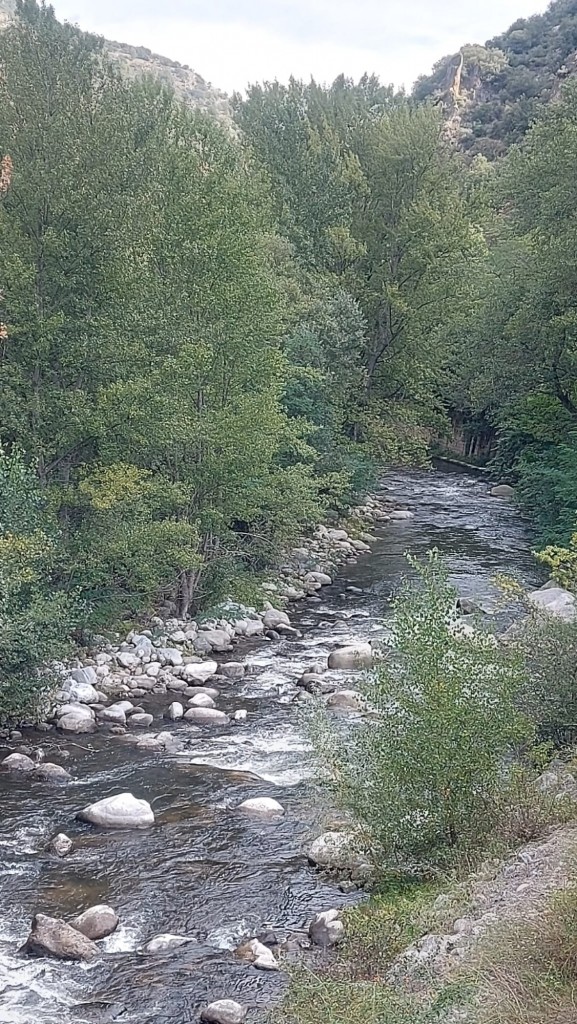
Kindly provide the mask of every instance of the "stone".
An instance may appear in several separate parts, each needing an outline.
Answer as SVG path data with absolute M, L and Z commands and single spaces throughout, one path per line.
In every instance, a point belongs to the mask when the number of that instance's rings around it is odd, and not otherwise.
M 126 717 L 125 713 L 121 708 L 115 707 L 109 707 L 98 712 L 98 719 L 102 722 L 107 722 L 119 725 L 126 725 Z
M 92 684 L 85 682 L 73 682 L 68 690 L 69 701 L 81 704 L 87 704 L 98 703 L 98 692 Z
M 195 643 L 195 647 L 199 639 L 207 642 L 212 650 L 223 651 L 230 649 L 231 645 L 231 638 L 228 632 L 223 629 L 210 629 L 206 630 L 201 630 Z
M 248 713 L 246 709 L 239 709 L 235 711 L 233 717 L 234 721 L 243 721 L 247 719 Z
M 327 534 L 330 540 L 335 541 L 348 541 L 348 535 L 347 531 L 342 529 L 331 528 L 327 530 Z
M 409 520 L 414 518 L 414 513 L 407 510 L 395 510 L 388 513 L 388 518 L 392 521 L 402 521 Z
M 125 651 L 123 652 L 119 652 L 116 657 L 118 665 L 121 667 L 131 671 L 140 665 L 140 659 L 137 654 Z
M 1 763 L 4 768 L 12 771 L 27 772 L 34 771 L 38 765 L 30 758 L 26 755 L 18 753 L 12 753 L 3 759 Z
M 315 582 L 323 586 L 327 586 L 332 584 L 332 577 L 325 573 L 318 571 L 311 571 L 306 574 L 305 579 L 305 583 Z
M 50 846 L 51 851 L 61 858 L 66 856 L 73 850 L 73 842 L 66 834 L 60 833 L 52 839 Z
M 243 1024 L 248 1012 L 247 1008 L 232 999 L 221 999 L 210 1004 L 201 1011 L 201 1020 L 207 1024 Z
M 120 710 L 126 714 L 134 709 L 134 705 L 130 700 L 124 700 L 113 703 L 114 704 L 110 705 L 109 710 Z
M 185 665 L 182 674 L 183 678 L 190 682 L 193 681 L 203 684 L 217 672 L 218 668 L 217 662 L 212 660 L 208 660 L 200 663 L 192 663 Z
M 98 955 L 98 948 L 93 942 L 70 925 L 61 920 L 37 913 L 33 919 L 30 935 L 21 951 L 28 955 L 53 957 L 59 959 L 77 961 L 89 961 Z
M 366 668 L 371 666 L 373 659 L 373 651 L 369 642 L 365 642 L 343 647 L 331 652 L 328 659 L 328 667 L 331 669 L 337 669 L 350 670 Z
M 58 719 L 57 728 L 61 730 L 77 734 L 91 733 L 96 731 L 96 722 L 92 716 L 88 717 L 82 716 L 75 712 L 71 712 Z
M 242 678 L 245 673 L 245 667 L 242 663 L 236 662 L 231 662 L 220 665 L 219 670 L 219 674 L 224 676 L 229 679 L 235 679 Z
M 183 665 L 183 656 L 180 650 L 173 648 L 164 647 L 166 648 L 159 648 L 157 653 L 161 663 L 170 665 L 174 667 Z
M 483 610 L 477 602 L 465 597 L 459 597 L 457 601 L 457 610 L 463 615 L 483 614 Z
M 252 963 L 254 967 L 264 970 L 279 970 L 279 965 L 271 950 L 258 939 L 254 938 L 242 944 L 235 950 L 235 954 L 240 958 Z
M 247 638 L 258 636 L 263 634 L 264 630 L 264 622 L 260 619 L 249 619 L 247 623 L 244 634 Z
M 184 719 L 197 724 L 206 726 L 217 725 L 225 725 L 229 723 L 229 718 L 227 714 L 212 707 L 203 707 L 193 706 L 184 715 Z
M 329 870 L 336 870 L 349 871 L 365 864 L 365 860 L 356 849 L 353 837 L 346 832 L 328 831 L 316 838 L 307 851 L 308 859 L 317 866 Z
M 191 697 L 188 702 L 189 706 L 195 707 L 215 708 L 215 701 L 211 696 L 203 692 L 199 692 Z
M 129 719 L 129 725 L 141 728 L 148 728 L 153 722 L 153 714 L 141 712 L 133 714 Z
M 146 676 L 153 678 L 157 678 L 161 670 L 161 666 L 159 662 L 151 662 L 146 666 L 145 671 Z
M 515 495 L 515 489 L 511 486 L 507 484 L 500 484 L 492 487 L 490 492 L 491 496 L 496 497 L 507 499 L 512 499 Z
M 577 780 L 569 770 L 563 767 L 551 767 L 540 775 L 534 784 L 541 793 L 550 794 L 558 799 L 567 798 L 577 802 Z
M 95 715 L 93 709 L 85 705 L 76 703 L 67 703 L 60 706 L 57 711 L 57 718 L 59 718 L 69 714 L 84 718 L 88 720 L 94 720 Z
M 50 762 L 46 762 L 37 766 L 35 773 L 35 777 L 44 781 L 58 784 L 62 784 L 69 781 L 73 778 L 66 769 L 59 765 Z
M 85 666 L 83 667 L 74 669 L 70 673 L 70 678 L 75 682 L 82 685 L 90 685 L 95 686 L 97 682 L 97 673 L 93 666 Z
M 348 585 L 346 588 L 346 592 L 355 595 L 362 595 L 363 593 L 362 588 L 352 585 Z
M 564 621 L 574 621 L 577 616 L 577 610 L 574 595 L 563 588 L 559 587 L 549 587 L 549 588 L 532 591 L 527 596 L 529 603 L 535 608 Z
M 335 709 L 353 711 L 359 711 L 363 710 L 363 696 L 358 691 L 352 690 L 341 690 L 330 694 L 327 700 L 327 706 Z
M 344 938 L 345 931 L 343 922 L 340 919 L 340 911 L 336 909 L 333 909 L 317 914 L 312 920 L 309 926 L 309 937 L 314 944 L 324 948 L 335 945 Z
M 159 954 L 167 952 L 180 947 L 188 943 L 197 941 L 194 938 L 167 933 L 163 933 L 149 940 L 142 948 L 142 952 L 148 954 Z
M 238 806 L 238 810 L 246 814 L 252 815 L 256 817 L 267 818 L 277 818 L 285 815 L 285 810 L 282 805 L 272 798 L 265 797 L 247 799 Z
M 264 629 L 278 629 L 280 625 L 290 626 L 290 619 L 286 612 L 271 608 L 264 613 L 263 620 Z
M 140 828 L 154 824 L 154 814 L 149 804 L 144 800 L 135 798 L 131 793 L 123 793 L 114 796 L 105 798 L 88 806 L 78 813 L 77 817 L 82 821 L 108 828 Z
M 97 905 L 88 909 L 70 922 L 71 926 L 91 940 L 100 940 L 112 934 L 118 928 L 119 920 L 117 913 L 110 906 L 104 905 Z
M 370 546 L 366 541 L 356 539 L 352 539 L 351 544 L 356 551 L 362 553 L 368 553 L 372 550 Z

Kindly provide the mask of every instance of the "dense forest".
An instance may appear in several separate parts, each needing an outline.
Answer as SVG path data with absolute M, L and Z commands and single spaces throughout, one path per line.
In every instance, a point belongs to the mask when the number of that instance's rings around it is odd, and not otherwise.
M 167 602 L 181 614 L 251 593 L 257 574 L 311 523 L 345 510 L 384 464 L 424 463 L 432 440 L 450 435 L 452 418 L 495 437 L 494 466 L 514 482 L 542 541 L 565 543 L 571 538 L 577 505 L 576 248 L 577 87 L 569 80 L 546 105 L 543 81 L 577 44 L 577 0 L 557 0 L 543 20 L 519 23 L 493 46 L 516 57 L 500 72 L 499 104 L 530 73 L 541 101 L 529 111 L 530 128 L 506 136 L 507 154 L 493 162 L 464 150 L 447 129 L 446 109 L 421 82 L 409 97 L 366 75 L 360 82 L 262 84 L 234 98 L 235 129 L 187 107 L 153 79 L 126 81 L 108 59 L 100 40 L 58 22 L 50 8 L 19 0 L 18 19 L 0 35 L 0 562 L 3 672 L 22 673 L 59 650 L 62 637 L 111 624 Z

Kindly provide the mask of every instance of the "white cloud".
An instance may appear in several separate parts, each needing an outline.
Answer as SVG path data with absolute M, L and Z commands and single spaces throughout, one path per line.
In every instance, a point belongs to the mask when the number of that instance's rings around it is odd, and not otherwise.
M 142 45 L 190 66 L 215 85 L 229 92 L 246 87 L 248 82 L 276 79 L 286 81 L 290 75 L 307 79 L 312 75 L 319 81 L 330 81 L 343 72 L 354 79 L 366 71 L 377 73 L 383 82 L 410 87 L 417 75 L 428 72 L 437 59 L 468 41 L 481 41 L 505 29 L 512 20 L 544 9 L 546 4 L 537 0 L 487 0 L 482 10 L 474 0 L 380 0 L 342 1 L 332 0 L 334 18 L 330 19 L 326 0 L 307 0 L 314 14 L 315 30 L 307 33 L 306 0 L 296 0 L 294 29 L 289 33 L 275 29 L 270 16 L 256 25 L 252 9 L 250 20 L 242 18 L 242 0 L 236 3 L 236 20 L 200 20 L 195 13 L 183 18 L 181 3 L 179 15 L 171 15 L 169 4 L 161 15 L 137 16 L 127 10 L 133 4 L 119 0 L 114 17 L 89 0 L 53 0 L 58 17 L 78 22 L 81 27 L 133 45 Z M 321 39 L 318 26 L 318 14 L 327 14 L 327 30 Z M 359 14 L 366 23 L 366 31 L 359 33 Z M 365 17 L 371 8 L 375 21 Z

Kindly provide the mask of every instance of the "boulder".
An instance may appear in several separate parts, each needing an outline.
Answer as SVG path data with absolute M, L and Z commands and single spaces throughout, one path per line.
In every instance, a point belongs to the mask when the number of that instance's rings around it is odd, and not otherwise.
M 182 677 L 189 681 L 197 682 L 203 684 L 217 672 L 218 668 L 217 662 L 212 660 L 208 660 L 200 663 L 192 663 L 185 665 L 182 673 Z
M 174 667 L 183 665 L 183 655 L 179 649 L 165 647 L 167 648 L 159 648 L 157 654 L 161 663 L 170 665 Z
M 365 863 L 364 858 L 356 851 L 353 837 L 345 832 L 327 831 L 314 840 L 307 852 L 308 859 L 317 866 L 329 870 L 337 870 L 348 871 Z
M 96 670 L 91 666 L 84 666 L 86 667 L 76 668 L 70 672 L 70 678 L 76 683 L 83 685 L 89 685 L 96 686 L 98 677 Z
M 12 771 L 27 772 L 34 771 L 38 765 L 30 758 L 26 755 L 18 753 L 12 753 L 3 759 L 1 763 L 4 768 Z
M 345 931 L 343 923 L 340 919 L 340 911 L 336 909 L 333 909 L 317 914 L 312 920 L 309 927 L 309 937 L 314 944 L 325 948 L 335 945 L 344 938 Z
M 513 498 L 515 494 L 515 489 L 511 486 L 507 484 L 500 484 L 492 487 L 490 492 L 491 496 L 500 498 L 509 499 Z
M 230 649 L 231 645 L 231 638 L 228 632 L 223 629 L 211 629 L 207 630 L 201 630 L 195 643 L 195 647 L 200 639 L 207 642 L 212 650 L 223 651 Z
M 159 662 L 151 662 L 146 666 L 145 671 L 146 676 L 153 678 L 157 678 L 161 670 L 161 666 Z
M 81 704 L 89 704 L 98 703 L 99 699 L 98 692 L 92 684 L 85 682 L 72 682 L 68 690 L 69 701 Z
M 229 679 L 235 679 L 242 678 L 245 673 L 245 667 L 242 663 L 236 662 L 230 662 L 221 665 L 219 668 L 219 674 L 224 676 Z
M 201 1011 L 201 1020 L 207 1024 L 243 1024 L 248 1012 L 247 1008 L 233 1000 L 229 999 L 221 999 L 210 1004 Z
M 319 571 L 311 571 L 306 574 L 305 579 L 305 583 L 315 582 L 323 586 L 331 585 L 333 581 L 330 575 Z
M 194 938 L 176 935 L 168 933 L 164 933 L 154 937 L 143 946 L 142 952 L 149 954 L 161 954 L 183 946 L 185 944 L 196 941 Z
M 149 713 L 140 712 L 132 715 L 129 719 L 129 725 L 142 728 L 148 728 L 153 722 L 153 715 Z
M 563 588 L 555 586 L 530 592 L 527 596 L 529 602 L 532 606 L 564 621 L 574 621 L 577 616 L 577 610 L 575 602 L 575 596 L 571 593 Z
M 388 518 L 392 521 L 402 521 L 409 520 L 414 518 L 414 513 L 407 510 L 396 510 L 392 511 L 388 514 Z
M 70 925 L 61 920 L 41 914 L 36 914 L 32 922 L 32 928 L 29 936 L 21 951 L 26 954 L 37 956 L 48 956 L 64 960 L 81 961 L 89 961 L 98 955 L 98 948 L 93 942 Z
M 263 624 L 266 629 L 278 629 L 278 627 L 283 625 L 290 626 L 290 617 L 284 612 L 273 608 L 265 611 L 263 618 Z
M 225 725 L 229 723 L 229 717 L 223 712 L 211 707 L 192 707 L 184 715 L 185 720 L 204 726 L 210 726 Z
M 457 610 L 463 615 L 483 614 L 483 610 L 477 602 L 465 597 L 459 597 L 457 601 Z
M 60 730 L 77 734 L 91 733 L 96 731 L 96 722 L 92 716 L 87 717 L 76 712 L 69 712 L 58 719 L 57 726 Z
M 77 817 L 82 821 L 108 828 L 139 828 L 154 824 L 154 814 L 149 804 L 144 800 L 135 798 L 131 793 L 123 793 L 114 796 L 105 798 L 90 805 L 78 812 Z
M 85 705 L 70 702 L 59 706 L 56 713 L 56 717 L 60 718 L 66 715 L 72 715 L 84 718 L 88 720 L 93 720 L 95 716 L 93 709 Z
M 116 702 L 111 705 L 108 710 L 118 710 L 122 711 L 125 715 L 134 709 L 134 704 L 129 700 L 122 700 Z
M 347 531 L 342 529 L 331 528 L 327 530 L 328 537 L 333 541 L 348 541 L 348 535 Z
M 265 970 L 279 970 L 279 965 L 271 950 L 257 939 L 253 938 L 242 944 L 235 950 L 235 954 L 240 958 L 253 964 L 254 967 Z
M 50 848 L 57 856 L 62 857 L 66 856 L 73 850 L 73 842 L 68 836 L 63 833 L 60 833 L 51 841 Z
M 126 725 L 126 715 L 122 708 L 116 707 L 109 707 L 98 712 L 99 721 L 119 725 Z
M 238 806 L 238 810 L 248 815 L 263 818 L 279 818 L 285 814 L 285 810 L 282 805 L 272 798 L 265 797 L 247 799 Z
M 96 905 L 86 910 L 80 915 L 70 922 L 71 926 L 88 938 L 92 940 L 100 940 L 112 934 L 117 928 L 119 923 L 119 919 L 115 911 L 110 907 L 106 905 Z
M 342 690 L 331 693 L 327 700 L 327 706 L 335 709 L 353 711 L 362 711 L 364 706 L 362 694 L 354 690 Z
M 117 653 L 116 659 L 119 666 L 129 671 L 132 671 L 141 665 L 141 659 L 137 654 L 125 651 Z
M 41 780 L 58 784 L 66 783 L 73 778 L 66 769 L 59 765 L 50 762 L 46 762 L 37 766 L 35 773 L 35 777 Z
M 199 692 L 189 699 L 188 703 L 190 707 L 209 708 L 214 708 L 215 704 L 214 699 L 209 695 L 203 692 Z
M 167 713 L 167 717 L 171 720 L 176 721 L 182 719 L 184 716 L 184 708 L 181 702 L 175 702 L 170 703 Z
M 328 668 L 333 669 L 352 670 L 370 667 L 373 659 L 373 651 L 369 642 L 365 642 L 340 648 L 334 651 L 329 655 L 328 662 Z

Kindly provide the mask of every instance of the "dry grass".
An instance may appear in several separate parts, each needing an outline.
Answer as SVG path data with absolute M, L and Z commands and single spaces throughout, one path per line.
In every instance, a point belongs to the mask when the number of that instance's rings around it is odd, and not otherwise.
M 577 884 L 573 884 L 551 900 L 534 919 L 526 923 L 515 922 L 491 932 L 490 939 L 481 948 L 479 955 L 479 1013 L 478 1024 L 577 1024 Z

